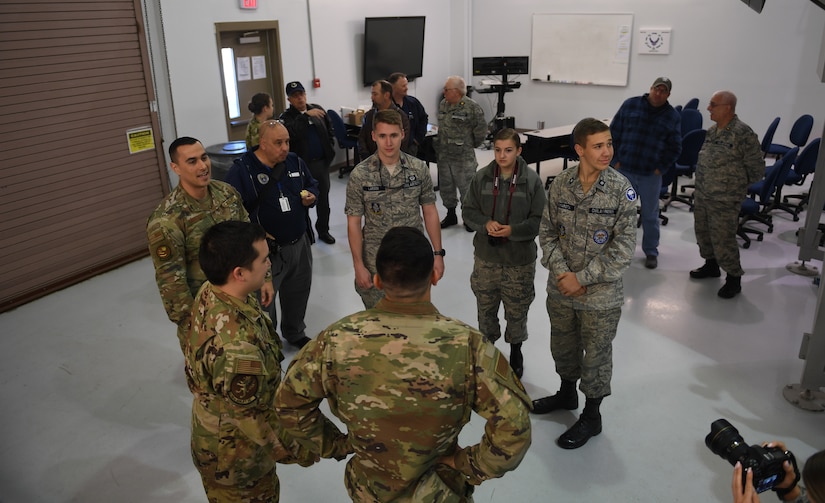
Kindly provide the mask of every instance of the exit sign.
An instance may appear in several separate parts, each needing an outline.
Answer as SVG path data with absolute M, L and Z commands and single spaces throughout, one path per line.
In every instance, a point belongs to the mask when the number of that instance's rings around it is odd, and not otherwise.
M 240 0 L 240 8 L 243 9 L 257 9 L 257 0 Z

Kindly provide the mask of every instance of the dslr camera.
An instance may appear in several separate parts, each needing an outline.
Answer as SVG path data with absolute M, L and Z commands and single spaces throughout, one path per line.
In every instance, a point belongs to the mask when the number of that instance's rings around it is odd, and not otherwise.
M 746 480 L 746 469 L 750 468 L 753 472 L 753 483 L 755 490 L 759 493 L 772 489 L 784 480 L 785 474 L 783 463 L 792 459 L 787 453 L 776 447 L 770 448 L 755 445 L 747 446 L 737 429 L 724 419 L 718 419 L 711 424 L 711 430 L 704 440 L 706 445 L 713 453 L 727 460 L 732 466 L 739 462 L 742 466 L 743 487 Z

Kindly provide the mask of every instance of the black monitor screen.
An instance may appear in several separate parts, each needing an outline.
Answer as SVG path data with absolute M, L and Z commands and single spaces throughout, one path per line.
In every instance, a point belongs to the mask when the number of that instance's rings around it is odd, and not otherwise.
M 422 76 L 423 56 L 425 25 L 425 16 L 417 17 L 395 17 L 365 18 L 364 59 L 364 67 L 363 80 L 365 86 L 370 85 L 376 80 L 385 79 L 393 72 L 404 72 L 410 80 Z
M 504 57 L 491 57 L 473 58 L 473 74 L 477 76 L 488 75 L 501 75 L 505 73 L 509 75 L 521 75 L 528 74 L 528 57 L 518 57 L 506 56 Z

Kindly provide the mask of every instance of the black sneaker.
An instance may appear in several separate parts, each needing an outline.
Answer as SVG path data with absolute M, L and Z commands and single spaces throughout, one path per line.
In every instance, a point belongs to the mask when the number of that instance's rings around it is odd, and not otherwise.
M 320 240 L 327 244 L 334 244 L 336 241 L 334 237 L 328 232 L 319 232 L 318 237 Z
M 295 341 L 288 341 L 290 345 L 298 349 L 302 348 L 312 340 L 308 337 L 306 335 Z
M 658 264 L 657 256 L 651 255 L 647 255 L 645 259 L 645 267 L 649 269 L 653 269 L 657 268 Z

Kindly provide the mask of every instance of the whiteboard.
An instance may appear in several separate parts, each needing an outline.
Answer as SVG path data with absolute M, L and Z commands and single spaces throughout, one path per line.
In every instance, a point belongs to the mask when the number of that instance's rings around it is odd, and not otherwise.
M 633 14 L 600 14 L 533 14 L 531 61 L 531 79 L 535 81 L 566 84 L 626 86 L 628 82 L 629 60 L 631 46 Z

